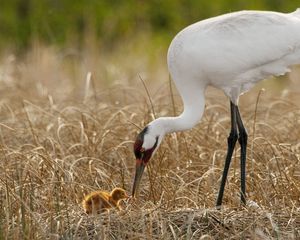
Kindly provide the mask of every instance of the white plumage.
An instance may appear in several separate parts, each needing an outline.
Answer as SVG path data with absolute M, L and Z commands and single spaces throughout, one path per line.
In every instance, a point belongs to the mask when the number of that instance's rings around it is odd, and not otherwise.
M 184 111 L 180 116 L 158 118 L 147 125 L 137 138 L 134 149 L 137 160 L 136 173 L 133 189 L 134 196 L 145 166 L 158 147 L 166 133 L 189 129 L 199 122 L 203 114 L 205 102 L 204 94 L 207 86 L 211 85 L 222 90 L 230 98 L 231 106 L 231 118 L 232 122 L 230 135 L 228 139 L 228 150 L 219 194 L 217 202 L 217 206 L 221 205 L 227 174 L 235 144 L 238 138 L 241 148 L 241 199 L 245 204 L 245 181 L 246 175 L 245 170 L 246 158 L 247 135 L 238 108 L 238 98 L 243 92 L 247 91 L 259 81 L 271 76 L 278 76 L 290 71 L 289 67 L 295 64 L 300 64 L 300 8 L 294 12 L 286 14 L 282 13 L 265 11 L 241 11 L 223 15 L 198 22 L 187 27 L 177 34 L 171 43 L 168 52 L 168 67 L 172 78 L 182 98 L 184 105 Z
M 212 85 L 223 90 L 230 99 L 236 103 L 240 94 L 248 90 L 258 81 L 273 75 L 277 76 L 285 73 L 289 71 L 289 66 L 300 63 L 300 8 L 296 11 L 289 14 L 261 11 L 244 11 L 227 14 L 201 21 L 189 26 L 180 32 L 173 40 L 170 46 L 168 54 L 168 63 L 170 72 L 180 92 L 182 85 L 192 81 L 200 81 L 207 85 Z

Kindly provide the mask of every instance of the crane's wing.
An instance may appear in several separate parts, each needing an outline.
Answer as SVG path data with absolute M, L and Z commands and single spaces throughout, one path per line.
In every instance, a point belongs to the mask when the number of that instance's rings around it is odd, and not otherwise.
M 289 71 L 288 67 L 295 64 L 300 64 L 300 8 L 297 11 L 287 14 L 272 12 L 256 11 L 245 11 L 228 14 L 205 20 L 192 25 L 182 31 L 178 36 L 177 45 L 182 44 L 181 48 L 186 56 L 184 56 L 186 64 L 192 66 L 191 71 L 194 69 L 204 75 L 215 85 L 221 87 L 231 81 L 231 88 L 235 84 L 250 84 L 245 88 L 249 88 L 256 82 L 265 78 L 271 75 L 279 75 Z
M 230 91 L 235 87 L 237 95 L 249 89 L 258 81 L 266 78 L 272 75 L 280 75 L 289 71 L 289 66 L 296 64 L 300 64 L 300 8 L 296 11 L 288 14 L 274 12 L 258 11 L 244 11 L 227 14 L 201 21 L 189 26 L 181 31 L 173 40 L 169 48 L 168 55 L 168 63 L 170 72 L 174 75 L 183 73 L 190 76 L 185 79 L 198 79 L 198 81 L 204 81 L 217 87 L 223 89 L 226 94 L 230 96 Z

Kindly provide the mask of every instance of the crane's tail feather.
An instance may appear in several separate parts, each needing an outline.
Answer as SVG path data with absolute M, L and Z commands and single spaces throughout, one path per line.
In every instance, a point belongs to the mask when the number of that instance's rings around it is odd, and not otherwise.
M 297 8 L 296 11 L 295 11 L 290 14 L 296 17 L 300 18 L 300 8 Z

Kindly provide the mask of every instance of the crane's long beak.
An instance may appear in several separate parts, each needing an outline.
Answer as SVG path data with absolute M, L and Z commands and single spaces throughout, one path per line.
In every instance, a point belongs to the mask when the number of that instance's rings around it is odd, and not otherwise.
M 132 193 L 132 197 L 135 197 L 137 192 L 138 192 L 140 182 L 146 165 L 142 159 L 137 159 L 136 162 L 136 169 L 135 176 L 133 184 Z

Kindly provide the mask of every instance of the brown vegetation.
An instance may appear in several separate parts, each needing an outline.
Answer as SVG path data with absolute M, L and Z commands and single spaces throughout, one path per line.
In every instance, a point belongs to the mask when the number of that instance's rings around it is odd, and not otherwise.
M 192 130 L 167 136 L 146 171 L 141 184 L 139 200 L 133 204 L 128 203 L 122 215 L 115 212 L 98 216 L 87 216 L 80 205 L 85 194 L 96 189 L 109 189 L 113 186 L 120 186 L 130 192 L 135 163 L 132 149 L 133 140 L 142 127 L 156 116 L 180 114 L 181 100 L 170 86 L 167 78 L 163 78 L 163 84 L 156 83 L 156 87 L 149 87 L 154 109 L 150 106 L 148 98 L 134 71 L 123 71 L 114 65 L 115 71 L 122 72 L 116 80 L 127 84 L 105 84 L 105 76 L 92 78 L 81 65 L 74 66 L 70 62 L 62 61 L 55 55 L 40 55 L 35 63 L 30 58 L 21 63 L 9 58 L 3 59 L 0 68 L 0 153 L 0 239 L 105 239 L 183 239 L 271 239 L 300 239 L 300 226 L 300 98 L 298 89 L 277 91 L 272 88 L 265 93 L 256 89 L 241 98 L 241 110 L 249 135 L 249 143 L 247 161 L 247 197 L 250 205 L 245 208 L 239 206 L 239 148 L 236 148 L 226 187 L 223 210 L 217 211 L 214 207 L 226 152 L 226 140 L 230 123 L 228 101 L 221 92 L 211 89 L 207 90 L 206 110 L 202 121 Z M 75 81 L 73 75 L 80 79 Z

